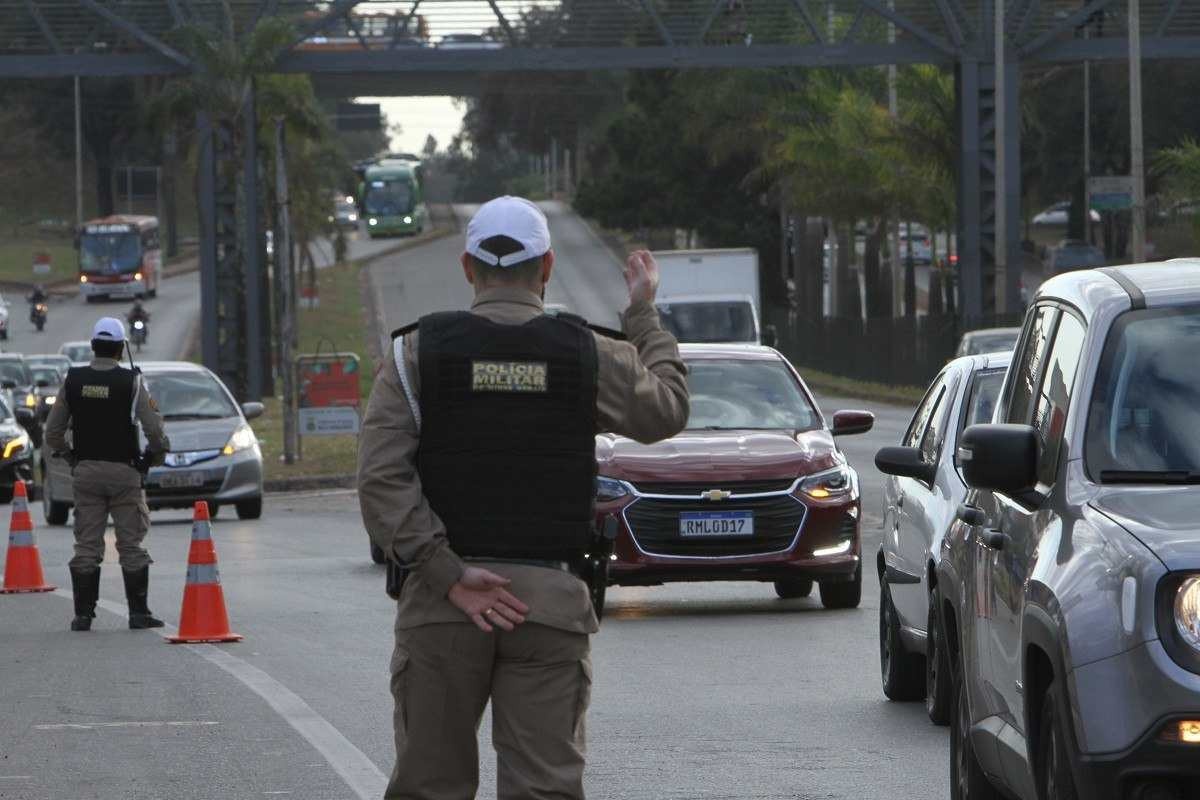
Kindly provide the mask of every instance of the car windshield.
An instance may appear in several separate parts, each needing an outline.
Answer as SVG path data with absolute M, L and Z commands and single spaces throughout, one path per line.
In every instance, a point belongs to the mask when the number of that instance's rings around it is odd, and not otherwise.
M 51 366 L 34 366 L 30 368 L 34 382 L 45 381 L 48 386 L 56 386 L 60 384 L 62 380 L 62 376 L 58 369 Z
M 1103 253 L 1096 248 L 1088 246 L 1067 246 L 1059 249 L 1056 253 L 1054 259 L 1054 267 L 1059 270 L 1065 270 L 1101 266 L 1105 264 Z
M 238 415 L 238 410 L 219 383 L 209 375 L 201 373 L 166 372 L 144 375 L 147 388 L 163 416 L 167 420 L 204 419 L 228 418 Z
M 385 216 L 404 214 L 412 211 L 412 189 L 407 181 L 393 180 L 395 181 L 371 181 L 365 197 L 365 209 L 367 213 Z
M 67 345 L 63 347 L 63 353 L 71 362 L 88 362 L 91 360 L 92 352 L 90 344 L 84 343 L 74 345 Z
M 1011 333 L 974 336 L 969 339 L 966 355 L 975 355 L 987 353 L 1011 351 L 1015 348 L 1016 342 L 1019 335 L 1019 330 Z
M 81 269 L 86 272 L 133 272 L 140 266 L 142 253 L 139 234 L 135 232 L 123 232 L 121 233 L 90 233 L 80 237 L 80 259 Z
M 1184 478 L 1200 475 L 1200 371 L 1196 370 L 1195 355 L 1200 348 L 1200 306 L 1129 311 L 1117 320 L 1109 336 L 1099 367 L 1088 418 L 1085 456 L 1090 477 L 1102 481 L 1116 482 L 1163 477 L 1163 473 L 1177 473 Z
M 808 430 L 820 425 L 820 417 L 804 394 L 790 369 L 781 360 L 692 359 L 687 362 L 689 370 L 690 412 L 687 430 L 739 429 L 792 430 Z
M 21 361 L 9 360 L 0 361 L 0 381 L 7 382 L 11 382 L 18 386 L 28 386 L 33 382 L 26 364 Z
M 972 425 L 990 423 L 992 418 L 1005 376 L 1005 370 L 997 369 L 978 373 L 974 380 L 962 425 L 963 429 Z
M 725 301 L 727 302 L 663 303 L 657 305 L 664 328 L 675 336 L 679 342 L 696 343 L 744 343 L 756 341 L 753 312 L 750 303 L 745 301 Z

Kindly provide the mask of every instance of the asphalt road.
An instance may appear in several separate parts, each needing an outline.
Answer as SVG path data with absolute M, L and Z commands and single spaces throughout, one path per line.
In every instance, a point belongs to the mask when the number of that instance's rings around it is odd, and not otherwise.
M 381 569 L 370 563 L 353 492 L 270 497 L 260 522 L 217 519 L 214 532 L 232 625 L 246 640 L 235 645 L 168 646 L 154 633 L 125 630 L 120 577 L 111 545 L 102 582 L 102 611 L 92 634 L 71 634 L 69 593 L 0 597 L 0 800 L 288 798 L 327 800 L 377 797 L 393 758 L 387 676 L 394 608 L 384 595 Z M 825 612 L 815 598 L 780 602 L 767 584 L 730 583 L 611 589 L 609 613 L 594 643 L 595 681 L 589 727 L 588 792 L 593 798 L 777 798 L 948 797 L 948 733 L 929 724 L 919 704 L 889 704 L 878 689 L 877 590 L 868 587 L 860 610 Z M 396 324 L 467 298 L 456 262 L 459 241 L 451 237 L 385 260 L 375 267 L 388 322 Z M 617 263 L 573 217 L 550 209 L 560 266 L 549 296 L 600 322 L 615 311 L 623 290 Z M 177 623 L 190 532 L 186 513 L 159 512 L 148 542 L 154 559 L 150 606 L 171 623 Z M 897 441 L 908 417 L 906 409 L 822 397 L 823 410 L 865 406 L 878 414 L 875 432 L 843 441 L 860 472 L 867 510 L 864 552 L 878 548 L 881 481 L 870 462 L 875 448 Z M 34 509 L 47 578 L 68 590 L 69 530 L 46 527 Z M 494 795 L 494 763 L 485 722 L 480 798 Z

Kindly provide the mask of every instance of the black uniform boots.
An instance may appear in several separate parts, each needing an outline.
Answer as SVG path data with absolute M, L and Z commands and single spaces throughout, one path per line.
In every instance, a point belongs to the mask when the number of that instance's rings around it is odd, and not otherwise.
M 160 620 L 152 616 L 147 604 L 149 567 L 147 566 L 135 571 L 123 570 L 123 575 L 129 613 L 129 628 L 133 630 L 163 627 L 164 623 Z
M 99 568 L 84 573 L 75 569 L 70 569 L 74 600 L 75 616 L 71 623 L 71 631 L 89 631 L 95 614 L 95 608 L 98 597 L 100 574 Z

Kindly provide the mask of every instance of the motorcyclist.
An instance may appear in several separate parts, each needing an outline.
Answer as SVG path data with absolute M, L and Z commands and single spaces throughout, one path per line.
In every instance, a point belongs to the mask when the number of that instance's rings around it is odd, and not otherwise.
M 144 339 L 148 340 L 148 322 L 150 318 L 150 314 L 144 307 L 139 299 L 135 299 L 134 305 L 127 314 L 127 320 L 131 328 L 139 321 L 143 323 L 142 331 L 142 335 Z
M 26 296 L 30 306 L 34 306 L 40 303 L 45 303 L 48 298 L 48 296 L 43 285 L 38 283 L 33 289 L 30 295 Z

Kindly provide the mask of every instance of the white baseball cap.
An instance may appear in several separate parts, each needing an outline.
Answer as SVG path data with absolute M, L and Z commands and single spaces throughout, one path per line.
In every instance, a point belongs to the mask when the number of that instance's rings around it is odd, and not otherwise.
M 94 340 L 121 342 L 125 341 L 125 330 L 124 325 L 119 319 L 112 317 L 105 317 L 98 320 L 93 329 L 92 338 Z
M 466 252 L 488 264 L 505 267 L 545 255 L 552 248 L 546 217 L 534 203 L 520 197 L 504 196 L 492 200 L 482 205 L 469 222 L 466 237 Z M 514 240 L 523 246 L 521 250 L 502 256 L 498 256 L 482 247 L 483 242 L 495 236 L 505 236 Z

